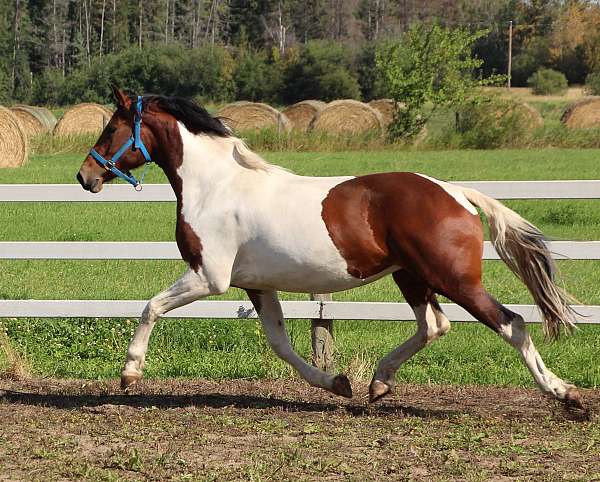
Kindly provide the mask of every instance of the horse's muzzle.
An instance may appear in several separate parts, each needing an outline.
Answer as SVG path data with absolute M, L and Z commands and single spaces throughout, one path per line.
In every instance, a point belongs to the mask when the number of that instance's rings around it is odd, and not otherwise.
M 89 191 L 93 193 L 97 193 L 101 191 L 103 184 L 102 179 L 98 178 L 93 179 L 91 182 L 86 181 L 80 171 L 76 177 L 79 183 L 80 183 L 84 190 Z

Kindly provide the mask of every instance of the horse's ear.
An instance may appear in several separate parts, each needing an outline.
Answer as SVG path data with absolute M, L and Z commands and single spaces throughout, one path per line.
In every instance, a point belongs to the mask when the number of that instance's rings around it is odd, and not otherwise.
M 125 109 L 129 109 L 131 105 L 131 100 L 120 88 L 113 84 L 112 89 L 115 100 L 117 104 L 117 106 L 124 107 Z

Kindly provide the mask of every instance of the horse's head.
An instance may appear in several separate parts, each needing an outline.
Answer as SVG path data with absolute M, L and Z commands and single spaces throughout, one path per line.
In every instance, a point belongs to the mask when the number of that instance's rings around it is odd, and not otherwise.
M 135 185 L 135 180 L 128 172 L 142 165 L 149 160 L 154 144 L 154 137 L 151 130 L 142 121 L 141 100 L 140 105 L 117 87 L 113 87 L 117 108 L 93 148 L 85 159 L 77 175 L 77 179 L 84 189 L 96 193 L 101 191 L 104 182 L 110 181 L 118 175 Z M 139 132 L 136 136 L 136 122 Z

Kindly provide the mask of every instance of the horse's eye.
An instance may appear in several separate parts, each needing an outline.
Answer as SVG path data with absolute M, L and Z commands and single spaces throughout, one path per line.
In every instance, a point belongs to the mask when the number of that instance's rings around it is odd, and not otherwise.
M 109 125 L 107 125 L 105 129 L 105 132 L 109 135 L 111 135 L 115 133 L 116 131 L 116 127 Z

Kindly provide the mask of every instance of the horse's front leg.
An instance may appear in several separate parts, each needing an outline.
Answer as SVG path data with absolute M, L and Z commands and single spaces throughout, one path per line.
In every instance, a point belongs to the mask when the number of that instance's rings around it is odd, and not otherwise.
M 196 272 L 190 269 L 169 288 L 153 297 L 147 304 L 142 314 L 139 324 L 129 345 L 125 364 L 121 374 L 121 388 L 126 389 L 141 379 L 150 335 L 157 319 L 167 312 L 190 303 L 208 295 L 221 294 L 228 288 L 228 282 L 212 283 L 203 272 Z
M 311 385 L 323 388 L 335 394 L 349 398 L 353 397 L 350 383 L 346 376 L 341 374 L 334 377 L 310 365 L 296 353 L 291 345 L 285 328 L 282 310 L 276 291 L 247 290 L 246 291 L 260 318 L 268 341 L 275 353 L 282 359 L 290 364 Z

